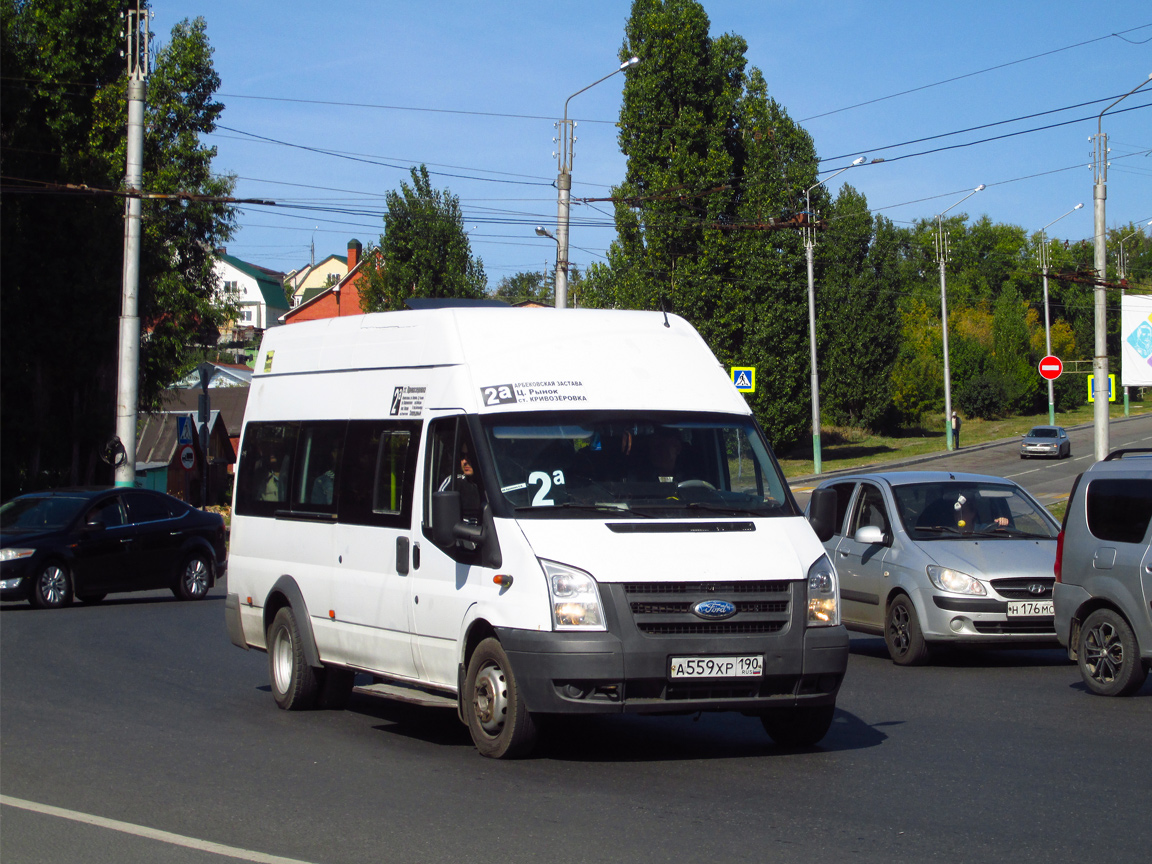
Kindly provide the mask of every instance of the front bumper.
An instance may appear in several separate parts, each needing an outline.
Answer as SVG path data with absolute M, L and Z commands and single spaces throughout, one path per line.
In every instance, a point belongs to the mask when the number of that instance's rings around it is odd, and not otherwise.
M 921 627 L 925 639 L 936 642 L 959 642 L 980 644 L 1043 643 L 1057 643 L 1053 616 L 1008 617 L 1007 612 L 1009 600 L 992 597 L 959 597 L 954 595 L 937 593 L 922 593 L 921 598 L 924 611 Z
M 641 631 L 636 624 L 622 585 L 603 585 L 608 633 L 542 632 L 497 628 L 497 635 L 505 649 L 529 711 L 545 713 L 608 713 L 675 714 L 703 711 L 738 711 L 755 714 L 773 708 L 834 703 L 847 665 L 849 638 L 844 626 L 812 628 L 805 627 L 804 582 L 794 583 L 787 620 L 779 631 L 772 633 L 681 633 L 655 636 Z M 755 655 L 764 657 L 764 674 L 756 678 L 670 679 L 670 657 Z
M 1021 445 L 1021 455 L 1028 456 L 1059 456 L 1059 445 Z

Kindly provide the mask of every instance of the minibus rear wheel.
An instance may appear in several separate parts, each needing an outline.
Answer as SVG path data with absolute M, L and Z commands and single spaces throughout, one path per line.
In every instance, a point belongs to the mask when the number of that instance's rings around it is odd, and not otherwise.
M 286 710 L 308 710 L 316 707 L 319 691 L 319 683 L 315 671 L 308 663 L 304 654 L 298 625 L 292 609 L 286 606 L 277 612 L 268 630 L 267 641 L 271 689 L 278 706 Z
M 527 754 L 535 744 L 537 736 L 536 725 L 522 698 L 507 656 L 498 639 L 489 637 L 478 645 L 469 662 L 465 685 L 463 712 L 473 740 L 480 754 L 492 758 L 514 758 Z

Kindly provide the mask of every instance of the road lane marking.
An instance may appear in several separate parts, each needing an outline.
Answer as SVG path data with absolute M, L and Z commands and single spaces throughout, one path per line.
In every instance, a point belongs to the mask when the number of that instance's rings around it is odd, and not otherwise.
M 199 851 L 207 852 L 243 861 L 258 862 L 262 864 L 310 864 L 302 860 L 263 853 L 203 840 L 134 824 L 29 801 L 0 794 L 0 804 L 121 832 Z
M 1038 471 L 1043 470 L 1042 468 L 1036 468 L 1025 471 L 1019 472 L 1012 474 L 1002 475 L 1006 478 L 1011 478 L 1026 475 L 1024 474 L 1034 473 Z

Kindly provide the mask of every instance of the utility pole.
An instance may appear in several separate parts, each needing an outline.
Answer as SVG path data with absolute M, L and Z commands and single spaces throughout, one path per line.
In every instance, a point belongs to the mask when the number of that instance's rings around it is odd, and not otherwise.
M 1102 131 L 1102 117 L 1107 111 L 1152 80 L 1152 74 L 1145 80 L 1105 108 L 1098 116 L 1098 133 L 1093 137 L 1094 201 L 1094 263 L 1097 274 L 1094 302 L 1094 355 L 1093 364 L 1094 386 L 1093 390 L 1094 404 L 1095 460 L 1102 461 L 1107 457 L 1109 450 L 1109 407 L 1108 398 L 1109 388 L 1106 340 L 1106 287 L 1102 284 L 1106 279 L 1106 229 L 1105 210 L 1108 156 L 1107 136 Z
M 1047 243 L 1046 230 L 1061 219 L 1083 207 L 1083 202 L 1079 204 L 1042 228 L 1040 234 L 1039 256 L 1042 269 L 1043 281 L 1044 314 L 1046 346 L 1046 356 L 1052 355 L 1049 307 L 1049 291 L 1048 282 L 1050 258 L 1050 251 Z M 1049 425 L 1055 425 L 1054 400 L 1054 383 L 1053 379 L 1047 379 L 1049 415 Z
M 140 330 L 138 311 L 138 298 L 143 176 L 143 126 L 149 56 L 149 30 L 146 10 L 142 10 L 138 0 L 137 7 L 126 14 L 128 93 L 127 161 L 125 184 L 128 197 L 126 201 L 122 301 L 122 309 L 119 324 L 119 346 L 116 433 L 124 449 L 125 460 L 115 468 L 115 486 L 121 487 L 135 486 L 136 440 Z

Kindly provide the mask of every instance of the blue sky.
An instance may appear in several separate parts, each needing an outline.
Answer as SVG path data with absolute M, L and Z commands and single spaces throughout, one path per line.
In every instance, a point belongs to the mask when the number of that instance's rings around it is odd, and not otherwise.
M 285 272 L 308 264 L 314 240 L 316 259 L 343 253 L 350 238 L 376 243 L 383 229 L 384 194 L 408 178 L 408 166 L 426 162 L 436 188 L 447 188 L 460 199 L 474 253 L 482 258 L 492 288 L 503 276 L 552 266 L 556 246 L 534 235 L 534 224 L 556 228 L 554 125 L 568 96 L 616 68 L 630 1 L 616 0 L 403 3 L 390 0 L 346 0 L 340 3 L 154 0 L 153 30 L 163 42 L 177 20 L 204 16 L 226 109 L 210 143 L 218 148 L 215 170 L 238 175 L 237 196 L 277 201 L 277 207 L 244 207 L 229 253 L 256 264 Z M 1082 202 L 1086 205 L 1049 229 L 1049 235 L 1074 240 L 1092 237 L 1091 144 L 1101 109 L 1152 75 L 1152 4 L 1139 0 L 1092 3 L 1063 0 L 900 0 L 757 0 L 704 0 L 714 36 L 727 31 L 745 37 L 748 63 L 763 70 L 772 96 L 812 134 L 827 175 L 862 155 L 887 161 L 853 168 L 830 183 L 851 182 L 877 211 L 902 224 L 936 215 L 983 182 L 988 187 L 955 211 L 1037 230 Z M 1152 220 L 1152 106 L 1151 82 L 1103 117 L 1113 155 L 1107 190 L 1108 227 Z M 623 81 L 620 74 L 572 99 L 569 114 L 578 119 L 572 198 L 604 197 L 625 171 L 615 133 Z M 570 257 L 582 269 L 600 259 L 614 236 L 608 203 L 573 206 Z M 1074 120 L 1079 122 L 923 155 L 909 155 Z M 912 145 L 905 142 L 1010 120 L 1017 121 Z

